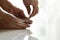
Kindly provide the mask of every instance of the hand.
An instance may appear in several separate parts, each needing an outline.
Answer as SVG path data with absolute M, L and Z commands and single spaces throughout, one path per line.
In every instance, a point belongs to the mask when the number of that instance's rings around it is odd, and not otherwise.
M 0 0 L 0 6 L 6 11 L 18 17 L 17 14 L 20 14 L 20 16 L 25 18 L 26 17 L 23 11 L 20 9 L 14 6 L 7 0 Z
M 24 14 L 23 10 L 20 9 L 12 5 L 9 1 L 5 0 L 0 0 L 0 6 L 6 11 L 10 13 L 19 18 L 24 20 L 28 19 L 30 21 L 27 21 L 25 22 L 31 24 L 32 22 L 32 21 L 27 18 Z M 3 2 L 4 2 L 4 3 L 3 4 Z
M 0 12 L 0 29 L 24 29 L 28 27 L 30 27 L 30 25 L 26 23 L 24 22 L 26 21 L 18 18 L 16 18 L 12 17 L 12 16 L 1 11 Z
M 23 10 L 20 9 L 16 7 L 12 7 L 8 10 L 10 10 L 10 14 L 11 13 L 15 16 L 22 19 L 26 18 L 25 14 L 24 14 Z
M 25 16 L 23 10 L 19 10 L 21 9 L 15 7 L 11 8 L 11 11 L 9 12 L 14 13 L 12 14 L 19 18 L 24 20 L 26 22 L 24 23 L 31 24 L 32 24 L 32 20 L 31 20 Z
M 38 13 L 38 1 L 36 0 L 23 0 L 23 2 L 25 6 L 27 9 L 29 15 L 29 19 L 30 18 L 34 16 Z M 33 7 L 33 11 L 31 15 L 30 16 L 30 12 L 31 10 L 30 5 L 34 6 Z
M 4 10 L 8 12 L 21 19 L 26 20 L 27 18 L 28 22 L 27 20 L 26 23 L 31 24 L 33 22 L 25 16 L 23 10 L 20 9 L 12 5 L 9 1 L 5 0 L 0 0 L 0 5 Z

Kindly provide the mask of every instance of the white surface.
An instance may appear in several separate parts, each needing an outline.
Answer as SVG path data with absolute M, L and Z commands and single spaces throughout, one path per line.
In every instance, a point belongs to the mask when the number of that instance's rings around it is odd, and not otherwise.
M 28 30 L 0 30 L 0 40 L 34 40 L 32 39 L 37 40 L 39 40 L 37 38 L 30 36 L 31 32 Z M 28 37 L 29 38 L 26 37 L 27 35 Z

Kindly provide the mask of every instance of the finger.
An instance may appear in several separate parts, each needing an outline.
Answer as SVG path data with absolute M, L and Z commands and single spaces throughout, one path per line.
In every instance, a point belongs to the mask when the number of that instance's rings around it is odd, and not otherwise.
M 29 1 L 27 0 L 23 0 L 23 2 L 27 10 L 28 14 L 30 14 L 31 9 L 30 8 L 30 4 L 31 4 L 30 0 Z
M 16 23 L 12 23 L 7 26 L 6 28 L 9 29 L 24 29 L 28 27 L 29 27 L 29 25 L 25 23 L 17 22 Z
M 13 23 L 15 24 L 10 24 L 7 26 L 1 29 L 24 29 L 30 26 L 27 25 L 29 24 L 22 23 L 24 24 L 17 23 Z M 22 25 L 23 25 L 23 26 L 22 27 Z
M 38 7 L 34 7 L 36 8 L 33 8 L 33 12 L 32 13 L 29 17 L 30 18 L 36 15 L 37 13 L 38 15 Z
M 24 27 L 30 27 L 28 24 L 24 23 L 18 23 L 16 24 Z
M 31 4 L 33 7 L 33 11 L 29 18 L 33 17 L 34 16 L 38 13 L 38 0 L 33 0 L 35 1 L 31 0 L 32 3 Z
M 28 27 L 18 26 L 13 26 L 15 27 L 11 26 L 10 27 L 0 28 L 1 29 L 9 29 L 7 30 L 11 29 L 13 30 L 16 29 L 26 29 Z
M 26 23 L 24 22 L 26 21 L 18 18 L 15 18 L 14 20 L 17 24 L 17 25 L 29 27 L 30 26 Z
M 30 10 L 31 12 L 30 6 L 31 5 L 27 6 L 26 7 L 26 8 L 28 12 L 29 16 L 30 14 Z
M 25 23 L 30 24 L 32 24 L 32 20 L 31 20 L 27 18 L 24 19 Z
M 29 24 L 32 24 L 32 20 L 30 20 L 30 19 L 26 17 L 27 18 L 24 18 L 20 17 L 22 18 L 18 18 L 23 20 L 20 21 L 25 23 Z M 17 20 L 19 21 L 21 20 Z
M 26 17 L 23 11 L 24 10 L 19 10 L 19 15 L 20 13 L 21 17 L 25 18 Z

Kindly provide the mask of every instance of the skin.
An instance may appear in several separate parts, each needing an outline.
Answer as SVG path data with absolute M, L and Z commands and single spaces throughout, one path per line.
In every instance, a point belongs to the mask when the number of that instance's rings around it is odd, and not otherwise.
M 3 14 L 4 12 L 0 11 L 0 17 L 3 18 L 0 20 L 0 28 L 6 29 L 7 28 L 7 29 L 25 29 L 26 28 L 29 27 L 29 24 L 31 24 L 33 22 L 29 19 L 30 18 L 34 16 L 38 13 L 38 1 L 37 0 L 30 0 L 28 1 L 28 0 L 23 0 L 23 2 L 28 12 L 29 15 L 29 18 L 26 17 L 23 11 L 24 11 L 14 6 L 8 0 L 0 0 L 0 5 L 4 10 L 12 14 L 17 17 L 17 19 L 5 14 Z M 33 6 L 33 11 L 30 16 L 30 11 L 32 10 L 30 9 L 30 5 L 32 5 Z M 19 23 L 20 22 L 23 20 L 25 22 Z M 13 20 L 13 19 L 15 19 Z M 3 15 L 2 15 L 3 14 Z M 9 20 L 8 20 L 9 19 Z M 21 20 L 20 19 L 21 19 Z
M 5 10 L 10 13 L 11 13 L 17 17 L 24 19 L 27 19 L 25 18 L 29 19 L 25 16 L 23 10 L 20 9 L 14 6 L 7 0 L 0 0 L 0 6 Z M 38 1 L 36 0 L 23 0 L 23 2 L 28 12 L 29 16 L 29 18 L 33 17 L 34 16 L 38 13 Z M 33 7 L 33 11 L 34 12 L 30 13 L 31 10 L 30 5 L 34 6 Z M 4 2 L 4 3 L 3 4 L 3 2 Z M 31 14 L 31 15 L 30 16 L 30 14 Z
M 23 10 L 20 9 L 14 6 L 7 0 L 0 0 L 0 6 L 6 11 L 13 14 L 13 15 L 18 16 L 16 15 L 20 13 L 21 17 L 25 18 L 26 16 L 24 14 Z
M 29 20 L 25 23 L 31 24 L 33 22 L 31 20 L 26 17 L 23 11 L 23 10 L 20 9 L 14 6 L 7 0 L 0 0 L 0 6 L 6 11 L 12 14 L 17 17 L 26 21 L 27 20 Z M 4 2 L 4 3 L 3 4 L 3 2 Z
M 24 22 L 26 21 L 18 18 L 15 18 L 10 15 L 5 13 L 0 10 L 0 29 L 26 29 L 26 28 L 30 26 Z M 22 23 L 19 23 L 20 22 Z
M 29 18 L 34 17 L 38 12 L 38 0 L 23 0 L 23 2 L 28 12 L 29 16 Z M 30 5 L 34 6 L 33 7 L 33 10 L 30 16 L 30 12 L 31 10 Z

